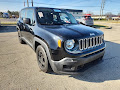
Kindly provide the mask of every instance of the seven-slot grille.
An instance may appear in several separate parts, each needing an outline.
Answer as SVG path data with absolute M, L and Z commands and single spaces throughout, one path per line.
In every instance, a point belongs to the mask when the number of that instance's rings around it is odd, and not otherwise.
M 83 50 L 94 47 L 101 45 L 103 42 L 104 37 L 102 36 L 99 36 L 90 38 L 80 39 L 79 42 L 79 49 L 82 50 Z

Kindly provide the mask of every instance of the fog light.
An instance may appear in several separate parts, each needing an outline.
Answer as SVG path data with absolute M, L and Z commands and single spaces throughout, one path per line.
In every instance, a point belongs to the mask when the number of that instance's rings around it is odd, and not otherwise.
M 73 62 L 73 59 L 66 59 L 68 60 L 64 60 L 67 62 Z

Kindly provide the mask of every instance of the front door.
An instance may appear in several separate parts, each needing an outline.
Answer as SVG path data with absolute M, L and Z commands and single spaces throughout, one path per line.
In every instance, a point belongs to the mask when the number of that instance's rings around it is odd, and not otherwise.
M 27 9 L 26 19 L 27 18 L 29 18 L 31 22 L 29 23 L 31 24 L 26 24 L 25 26 L 26 32 L 26 36 L 25 34 L 27 41 L 28 39 L 28 43 L 32 45 L 33 45 L 33 41 L 34 35 L 33 30 L 35 26 L 34 14 L 34 10 L 32 9 Z

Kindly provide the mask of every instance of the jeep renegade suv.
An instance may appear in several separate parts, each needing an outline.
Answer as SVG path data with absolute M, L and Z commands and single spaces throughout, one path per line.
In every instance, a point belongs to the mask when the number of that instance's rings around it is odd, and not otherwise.
M 93 28 L 82 25 L 77 23 L 76 19 L 67 11 L 63 9 L 52 8 L 38 7 L 29 7 L 21 10 L 19 19 L 17 25 L 18 35 L 20 43 L 22 44 L 26 43 L 31 46 L 36 53 L 37 57 L 38 64 L 40 68 L 43 72 L 49 72 L 50 69 L 57 73 L 62 73 L 77 72 L 78 68 L 78 67 L 95 60 L 102 59 L 103 56 L 105 51 L 105 47 L 104 36 L 103 32 Z

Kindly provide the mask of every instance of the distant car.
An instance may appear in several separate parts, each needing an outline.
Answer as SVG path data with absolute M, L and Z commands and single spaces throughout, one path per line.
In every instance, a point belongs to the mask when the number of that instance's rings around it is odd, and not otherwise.
M 7 13 L 3 13 L 3 18 L 9 18 L 9 14 Z
M 92 19 L 90 14 L 84 14 L 86 15 L 82 16 L 75 17 L 78 22 L 82 24 L 84 24 L 90 26 L 94 25 L 93 19 Z
M 16 18 L 16 16 L 14 15 L 12 15 L 12 18 Z

